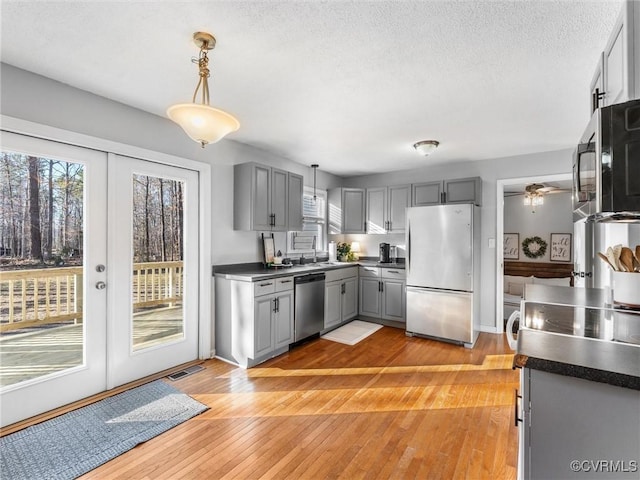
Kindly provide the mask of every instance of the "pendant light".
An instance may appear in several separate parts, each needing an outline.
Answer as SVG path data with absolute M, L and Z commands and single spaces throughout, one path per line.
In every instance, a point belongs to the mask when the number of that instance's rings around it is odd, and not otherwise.
M 316 201 L 317 197 L 316 193 L 316 189 L 317 183 L 316 185 L 316 180 L 317 168 L 320 166 L 317 164 L 312 164 L 311 167 L 313 170 L 313 198 L 314 202 Z
M 192 63 L 197 63 L 199 68 L 199 80 L 193 95 L 192 103 L 177 104 L 169 107 L 167 111 L 169 118 L 182 127 L 186 134 L 204 148 L 207 144 L 215 143 L 231 132 L 237 131 L 240 125 L 235 117 L 224 111 L 210 106 L 208 79 L 210 75 L 208 64 L 208 52 L 216 46 L 216 40 L 211 34 L 204 32 L 196 32 L 193 36 L 193 41 L 200 49 L 199 59 L 192 59 Z M 200 104 L 195 102 L 200 89 L 202 89 Z

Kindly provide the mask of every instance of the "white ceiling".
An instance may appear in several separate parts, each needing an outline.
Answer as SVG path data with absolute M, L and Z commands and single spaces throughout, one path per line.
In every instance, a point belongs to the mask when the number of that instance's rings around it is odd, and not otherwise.
M 197 79 L 197 67 L 189 61 L 198 51 L 190 39 L 195 30 L 214 33 L 219 43 L 210 56 L 212 105 L 233 113 L 241 121 L 241 129 L 227 138 L 261 148 L 306 165 L 318 162 L 320 169 L 344 176 L 412 168 L 427 164 L 493 158 L 573 147 L 589 117 L 589 84 L 601 52 L 620 9 L 620 1 L 537 0 L 533 1 L 201 1 L 58 2 L 1 0 L 1 61 L 164 117 L 169 104 L 190 101 Z M 438 139 L 442 146 L 426 159 L 413 151 L 412 144 L 423 139 Z

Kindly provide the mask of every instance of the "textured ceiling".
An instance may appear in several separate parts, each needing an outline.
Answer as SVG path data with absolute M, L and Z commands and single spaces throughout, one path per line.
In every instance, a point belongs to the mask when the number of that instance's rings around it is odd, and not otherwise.
M 475 160 L 570 148 L 580 136 L 589 116 L 589 83 L 621 5 L 620 1 L 583 1 L 561 0 L 535 1 L 212 1 L 48 2 L 1 0 L 2 61 L 164 117 L 168 105 L 190 100 L 197 78 L 197 69 L 189 60 L 198 53 L 190 38 L 199 29 L 213 33 L 219 42 L 210 56 L 212 105 L 234 113 L 242 124 L 241 129 L 227 138 L 258 147 L 303 164 L 320 163 L 320 169 L 345 176 L 469 160 Z M 422 139 L 438 139 L 442 146 L 428 158 L 418 156 L 411 144 Z

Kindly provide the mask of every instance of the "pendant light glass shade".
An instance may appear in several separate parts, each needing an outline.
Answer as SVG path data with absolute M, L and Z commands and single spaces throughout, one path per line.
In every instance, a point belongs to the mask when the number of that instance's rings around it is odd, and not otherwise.
M 199 80 L 193 95 L 192 103 L 185 103 L 173 105 L 166 110 L 169 118 L 180 126 L 190 138 L 204 146 L 218 141 L 228 134 L 239 129 L 240 124 L 236 118 L 224 111 L 210 106 L 208 80 L 210 73 L 208 66 L 208 56 L 207 52 L 215 47 L 216 43 L 215 37 L 205 32 L 196 32 L 193 36 L 194 43 L 200 48 L 199 58 L 191 60 L 199 66 Z M 196 99 L 201 89 L 201 103 L 196 103 Z
M 179 125 L 191 139 L 203 145 L 215 143 L 231 132 L 237 131 L 240 125 L 237 119 L 228 113 L 207 105 L 191 103 L 184 103 L 171 106 L 167 111 L 169 118 Z

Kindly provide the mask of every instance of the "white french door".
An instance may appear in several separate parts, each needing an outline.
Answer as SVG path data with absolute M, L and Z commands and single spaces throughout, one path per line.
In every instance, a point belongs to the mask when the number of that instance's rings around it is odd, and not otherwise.
M 110 268 L 108 285 L 109 305 L 108 332 L 108 389 L 194 359 L 198 358 L 198 172 L 122 156 L 109 155 L 109 234 L 108 255 Z
M 57 191 L 61 198 L 53 220 L 54 237 L 59 237 L 52 253 L 58 258 L 50 268 L 24 267 L 29 248 L 27 231 L 14 233 L 22 239 L 11 246 L 3 245 L 5 252 L 0 281 L 2 303 L 0 341 L 0 369 L 2 384 L 0 391 L 0 424 L 4 426 L 106 390 L 106 322 L 107 300 L 106 290 L 100 288 L 106 280 L 107 234 L 106 216 L 107 212 L 107 157 L 105 153 L 2 131 L 2 160 L 4 189 L 12 185 L 13 207 L 3 211 L 3 220 L 25 227 L 19 213 L 27 204 L 16 191 L 29 177 L 25 170 L 26 164 L 33 161 L 51 167 L 52 185 L 60 185 Z
M 0 199 L 3 217 L 0 233 L 3 261 L 0 279 L 0 425 L 5 426 L 157 372 L 198 358 L 199 278 L 199 173 L 194 171 L 2 131 L 2 160 L 0 176 L 5 183 Z M 51 231 L 45 262 L 26 266 L 26 260 L 34 249 L 29 246 L 29 203 L 27 199 L 35 170 L 40 180 L 40 220 L 43 233 Z M 22 243 L 14 241 L 10 234 L 20 230 L 7 221 L 9 205 L 14 214 L 9 221 L 21 221 Z M 11 202 L 6 194 L 9 183 L 22 192 Z M 49 215 L 44 214 L 49 205 L 53 206 Z

